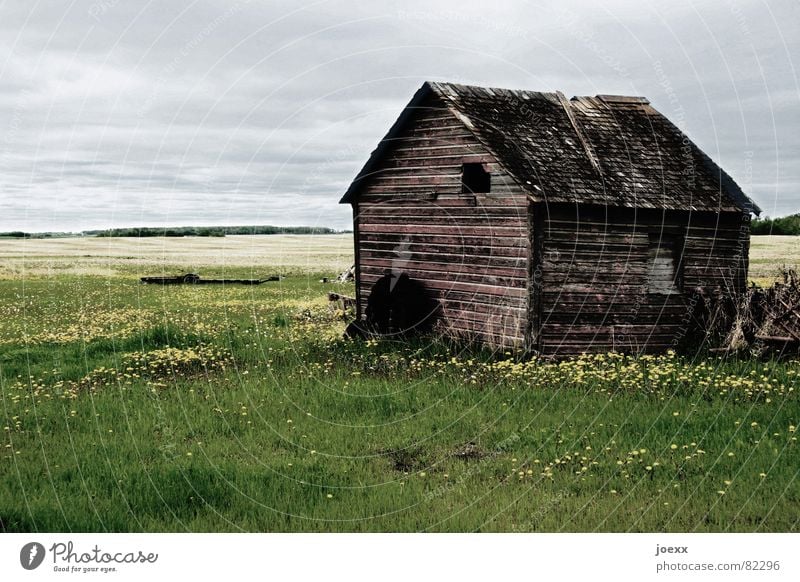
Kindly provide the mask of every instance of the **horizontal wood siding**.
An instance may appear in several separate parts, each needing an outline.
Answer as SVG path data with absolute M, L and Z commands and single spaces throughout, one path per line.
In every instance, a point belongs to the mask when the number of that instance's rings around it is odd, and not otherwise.
M 693 290 L 700 288 L 731 294 L 742 291 L 746 280 L 749 233 L 749 217 L 734 213 L 694 213 L 671 211 L 610 209 L 596 206 L 538 205 L 533 211 L 542 213 L 541 281 L 536 282 L 541 293 L 539 350 L 546 355 L 566 355 L 614 350 L 640 352 L 659 352 L 675 346 L 685 334 L 694 308 L 689 299 Z M 648 259 L 653 235 L 680 241 L 678 272 L 680 293 L 651 293 L 653 287 L 648 285 Z
M 371 176 L 362 185 L 356 204 L 357 301 L 362 314 L 374 283 L 387 272 L 406 273 L 426 286 L 442 307 L 438 329 L 447 334 L 482 341 L 497 347 L 523 346 L 528 320 L 530 231 L 528 221 L 528 198 L 512 178 L 503 172 L 489 152 L 436 97 L 422 106 L 409 127 L 398 135 Z M 491 193 L 461 194 L 461 165 L 469 162 L 481 162 L 491 171 Z

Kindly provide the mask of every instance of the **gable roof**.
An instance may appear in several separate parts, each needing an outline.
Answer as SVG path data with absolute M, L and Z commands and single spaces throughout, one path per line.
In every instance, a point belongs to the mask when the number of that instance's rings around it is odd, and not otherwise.
M 673 124 L 642 97 L 602 95 L 567 99 L 563 94 L 478 87 L 450 83 L 426 82 L 416 93 L 349 187 L 340 202 L 350 202 L 373 173 L 392 142 L 409 122 L 426 99 L 435 94 L 494 156 L 502 166 L 535 201 L 581 203 L 646 208 L 711 211 L 742 211 L 759 213 L 760 209 L 733 180 Z

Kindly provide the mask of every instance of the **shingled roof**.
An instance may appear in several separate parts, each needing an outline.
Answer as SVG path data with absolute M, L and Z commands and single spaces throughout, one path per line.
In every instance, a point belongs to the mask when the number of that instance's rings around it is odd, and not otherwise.
M 375 169 L 392 139 L 398 135 L 424 101 L 435 93 L 495 157 L 500 165 L 537 201 L 598 204 L 612 206 L 709 211 L 760 211 L 735 182 L 670 121 L 651 106 L 646 98 L 603 95 L 567 99 L 563 94 L 489 88 L 427 81 L 415 95 L 346 192 L 341 202 L 350 202 Z

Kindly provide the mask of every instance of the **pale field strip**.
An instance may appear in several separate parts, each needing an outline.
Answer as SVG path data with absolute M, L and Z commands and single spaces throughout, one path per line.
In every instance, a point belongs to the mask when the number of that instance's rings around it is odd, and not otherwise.
M 768 286 L 779 276 L 781 268 L 785 267 L 800 270 L 800 236 L 770 235 L 751 236 L 750 263 L 749 275 L 750 279 L 763 286 Z
M 139 270 L 145 276 L 145 269 L 173 269 L 175 273 L 200 271 L 204 269 L 249 268 L 259 272 L 320 273 L 337 274 L 353 263 L 353 240 L 351 234 L 336 235 L 234 235 L 223 237 L 151 237 L 32 239 L 0 239 L 0 277 L 8 278 L 52 276 L 61 274 L 114 276 L 123 274 L 129 277 L 131 270 Z M 782 266 L 798 269 L 800 265 L 800 236 L 752 236 L 750 260 L 750 279 L 767 286 L 774 280 Z
M 234 235 L 223 237 L 150 237 L 31 239 L 0 239 L 0 278 L 36 277 L 63 274 L 112 276 L 137 270 L 143 275 L 150 274 L 144 270 L 173 269 L 175 273 L 200 271 L 201 277 L 203 269 L 212 269 L 217 272 L 225 268 L 251 268 L 261 276 L 282 273 L 330 272 L 333 276 L 351 266 L 353 261 L 353 240 L 351 234 L 335 235 Z

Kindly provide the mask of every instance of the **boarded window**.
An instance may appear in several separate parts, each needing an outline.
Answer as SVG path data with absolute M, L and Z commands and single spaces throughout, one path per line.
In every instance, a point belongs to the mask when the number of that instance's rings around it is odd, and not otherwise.
M 676 237 L 660 234 L 651 234 L 649 241 L 648 266 L 648 293 L 663 294 L 679 294 L 681 286 L 679 268 L 680 263 L 679 254 L 680 248 Z
M 490 192 L 491 184 L 491 175 L 482 163 L 464 163 L 462 166 L 462 193 L 486 193 Z

